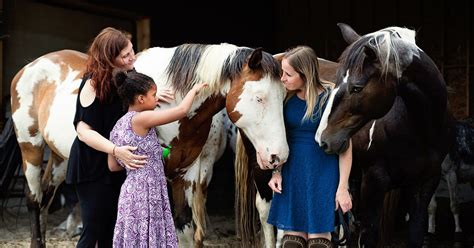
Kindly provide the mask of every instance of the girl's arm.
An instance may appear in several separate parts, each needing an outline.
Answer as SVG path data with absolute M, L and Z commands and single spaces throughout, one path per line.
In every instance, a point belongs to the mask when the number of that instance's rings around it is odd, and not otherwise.
M 110 154 L 108 154 L 108 162 L 107 160 L 108 164 L 109 170 L 113 172 L 118 171 L 120 171 L 124 169 L 123 167 L 119 165 L 114 156 Z
M 156 111 L 152 110 L 148 111 L 143 111 L 139 113 L 132 118 L 132 125 L 137 125 L 138 128 L 148 129 L 152 127 L 169 123 L 180 119 L 186 116 L 187 113 L 191 107 L 195 96 L 201 88 L 208 86 L 206 83 L 199 83 L 194 86 L 187 94 L 181 103 L 177 106 L 173 108 L 160 111 Z
M 352 201 L 349 192 L 349 178 L 352 165 L 352 143 L 350 138 L 349 140 L 349 146 L 347 150 L 339 155 L 339 175 L 340 173 L 338 189 L 336 193 L 336 209 L 340 206 L 344 213 L 352 208 Z

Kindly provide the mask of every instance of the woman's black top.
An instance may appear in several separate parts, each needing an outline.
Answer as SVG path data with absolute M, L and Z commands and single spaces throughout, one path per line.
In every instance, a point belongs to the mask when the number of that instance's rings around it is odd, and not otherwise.
M 96 150 L 80 140 L 76 137 L 71 148 L 66 178 L 66 183 L 71 184 L 94 181 L 101 181 L 105 183 L 118 183 L 123 182 L 125 175 L 125 171 L 117 172 L 110 172 L 107 163 L 107 154 L 103 152 Z M 115 92 L 106 103 L 99 102 L 99 99 L 96 97 L 92 104 L 84 108 L 80 102 L 80 94 L 89 76 L 84 76 L 80 86 L 76 104 L 76 111 L 73 123 L 76 129 L 80 120 L 84 122 L 104 137 L 108 139 L 111 131 L 117 121 L 126 113 L 118 96 Z

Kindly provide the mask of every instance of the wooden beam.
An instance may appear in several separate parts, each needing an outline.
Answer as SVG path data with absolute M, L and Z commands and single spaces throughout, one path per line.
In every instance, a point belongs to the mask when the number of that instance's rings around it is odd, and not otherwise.
M 150 29 L 150 18 L 141 18 L 136 20 L 136 27 L 137 51 L 139 52 L 144 50 L 150 47 L 151 40 Z

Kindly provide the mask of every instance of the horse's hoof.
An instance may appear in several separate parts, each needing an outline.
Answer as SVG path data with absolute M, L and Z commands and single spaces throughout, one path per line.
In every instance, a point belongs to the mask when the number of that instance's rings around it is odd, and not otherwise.
M 436 238 L 434 233 L 427 233 L 424 237 L 423 241 L 423 245 L 421 246 L 424 248 L 429 248 L 433 246 L 436 242 Z
M 462 232 L 455 232 L 454 235 L 453 247 L 456 248 L 463 248 L 464 246 L 464 239 L 465 241 L 464 233 Z

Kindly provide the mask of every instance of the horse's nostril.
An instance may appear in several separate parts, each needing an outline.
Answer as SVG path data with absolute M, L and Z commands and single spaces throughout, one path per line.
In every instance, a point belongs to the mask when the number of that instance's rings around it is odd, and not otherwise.
M 274 154 L 271 155 L 271 159 L 270 163 L 272 164 L 276 164 L 280 162 L 280 160 L 278 156 Z
M 326 151 L 328 148 L 328 144 L 326 142 L 322 141 L 321 140 L 320 148 L 321 146 L 322 150 Z

